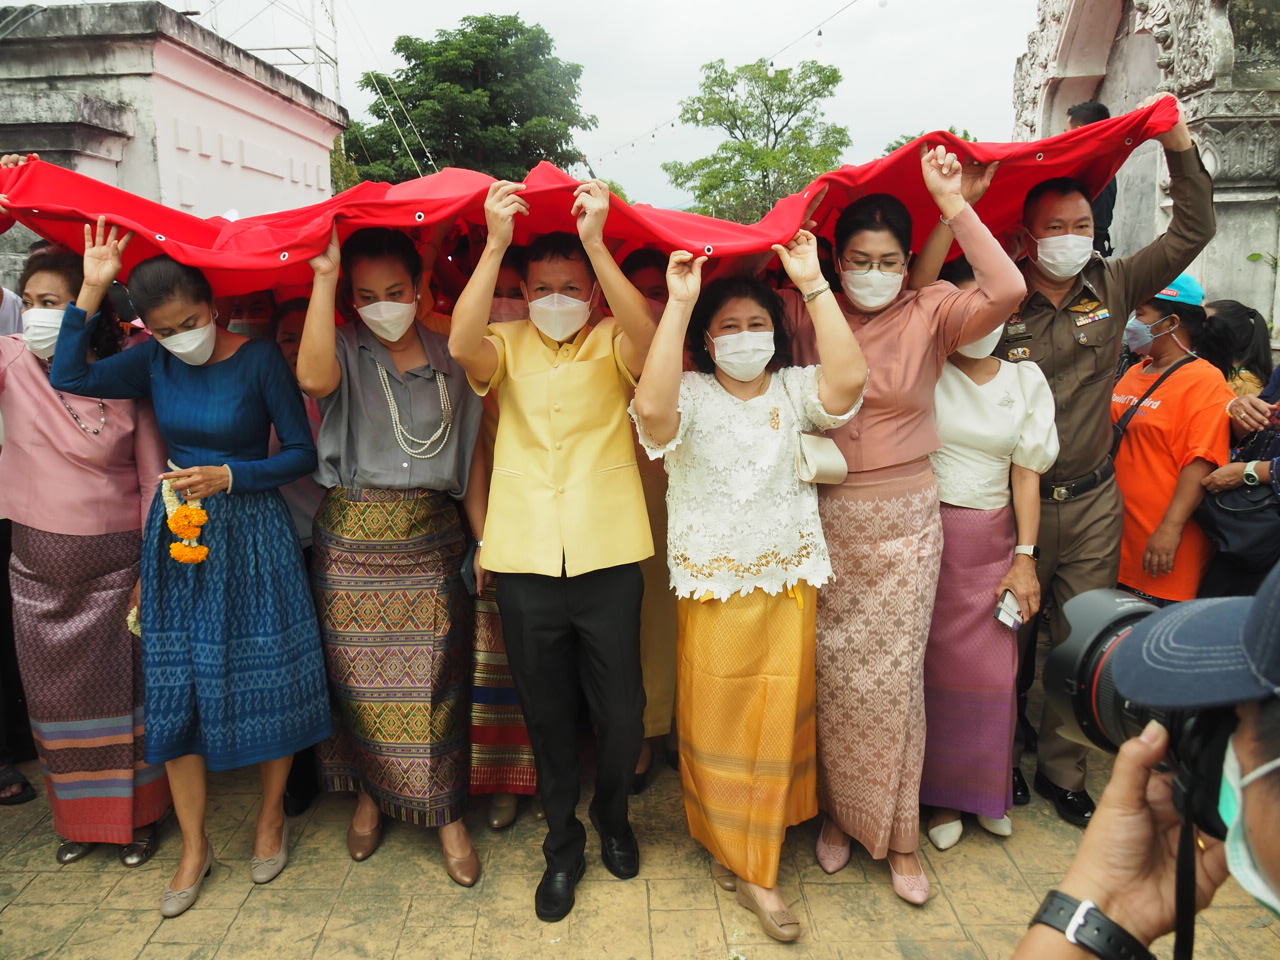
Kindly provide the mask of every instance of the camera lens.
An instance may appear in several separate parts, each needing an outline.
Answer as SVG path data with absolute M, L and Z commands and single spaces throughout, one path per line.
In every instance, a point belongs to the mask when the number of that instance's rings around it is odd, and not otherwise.
M 1168 727 L 1166 712 L 1132 703 L 1119 694 L 1115 685 L 1110 656 L 1128 636 L 1135 624 L 1157 610 L 1154 606 L 1119 590 L 1092 590 L 1071 599 L 1064 606 L 1063 613 L 1071 627 L 1069 637 L 1051 652 L 1044 669 L 1044 684 L 1048 702 L 1062 721 L 1062 733 L 1069 739 L 1114 753 L 1124 741 L 1139 734 L 1151 718 L 1158 719 Z

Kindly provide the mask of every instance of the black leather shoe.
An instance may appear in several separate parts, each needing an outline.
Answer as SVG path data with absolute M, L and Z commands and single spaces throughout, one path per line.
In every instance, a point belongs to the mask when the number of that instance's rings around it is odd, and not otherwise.
M 1019 767 L 1014 767 L 1014 806 L 1027 806 L 1032 800 L 1032 789 L 1027 784 L 1027 777 L 1023 777 L 1023 768 Z
M 1078 826 L 1087 827 L 1096 808 L 1093 800 L 1086 791 L 1070 791 L 1056 786 L 1038 771 L 1033 780 L 1036 791 L 1044 797 L 1052 801 L 1059 816 L 1064 820 Z
M 1028 805 L 1031 800 L 1030 790 L 1020 767 L 1016 766 L 1013 769 L 1013 803 L 1017 806 L 1021 806 Z
M 616 877 L 624 880 L 637 877 L 639 869 L 639 857 L 638 844 L 630 825 L 627 825 L 625 834 L 617 835 L 608 835 L 602 829 L 593 808 L 589 808 L 589 818 L 601 838 L 601 857 L 606 868 Z
M 585 860 L 581 860 L 571 872 L 553 872 L 549 867 L 544 873 L 535 893 L 535 911 L 538 918 L 546 922 L 557 922 L 565 918 L 573 909 L 575 902 L 575 887 L 585 873 Z

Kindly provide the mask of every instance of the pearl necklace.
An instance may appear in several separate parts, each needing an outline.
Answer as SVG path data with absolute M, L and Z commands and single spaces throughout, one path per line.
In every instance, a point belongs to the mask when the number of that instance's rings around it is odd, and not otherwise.
M 99 422 L 101 427 L 91 429 L 82 422 L 80 418 L 68 403 L 60 392 L 55 392 L 59 399 L 76 424 L 86 433 L 91 433 L 94 435 L 98 435 L 107 422 L 105 416 L 105 406 L 103 400 L 99 399 L 98 404 L 100 417 Z
M 391 389 L 390 380 L 386 369 L 379 361 L 375 360 L 380 380 L 388 405 L 394 433 L 397 443 L 406 454 L 416 459 L 430 459 L 442 452 L 447 444 L 453 420 L 453 410 L 442 372 L 434 371 L 438 386 L 443 422 L 432 437 L 426 440 L 421 440 L 408 433 L 403 427 L 400 421 L 398 407 Z M 438 446 L 431 452 L 425 452 L 438 441 Z

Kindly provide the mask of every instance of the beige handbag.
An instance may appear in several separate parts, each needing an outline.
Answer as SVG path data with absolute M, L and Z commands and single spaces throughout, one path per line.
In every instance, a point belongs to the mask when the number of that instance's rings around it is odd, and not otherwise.
M 833 439 L 820 434 L 801 432 L 796 457 L 796 468 L 800 479 L 805 482 L 834 484 L 843 483 L 848 476 L 848 466 L 844 455 Z

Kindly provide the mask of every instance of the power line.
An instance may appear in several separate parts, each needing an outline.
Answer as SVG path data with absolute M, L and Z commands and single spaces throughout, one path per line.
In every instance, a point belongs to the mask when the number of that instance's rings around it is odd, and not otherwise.
M 635 137 L 628 139 L 612 150 L 607 150 L 597 155 L 597 162 L 604 162 L 610 155 L 615 156 L 629 145 L 633 150 L 637 143 L 642 141 L 647 137 L 655 141 L 658 133 L 673 127 L 680 119 L 680 114 L 658 124 Z M 772 61 L 798 43 L 817 31 L 821 39 L 821 28 L 861 1 L 859 0 L 850 0 L 833 13 L 801 34 L 792 41 L 765 58 L 772 65 Z M 881 0 L 880 6 L 885 5 L 885 0 Z

